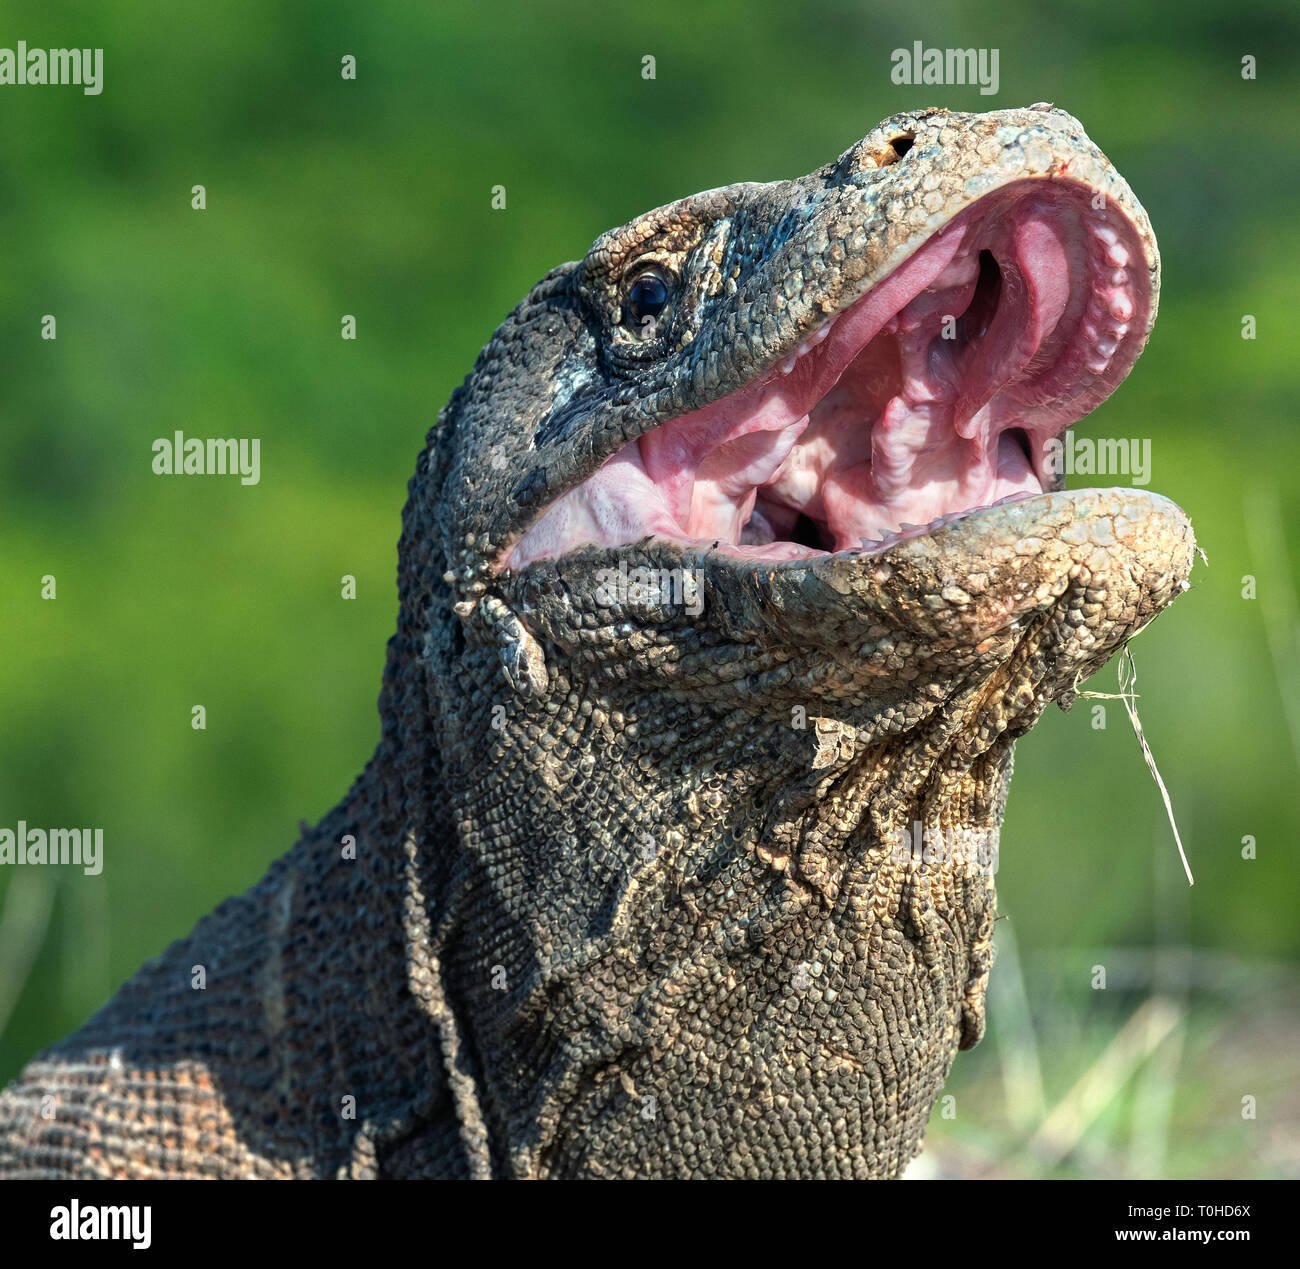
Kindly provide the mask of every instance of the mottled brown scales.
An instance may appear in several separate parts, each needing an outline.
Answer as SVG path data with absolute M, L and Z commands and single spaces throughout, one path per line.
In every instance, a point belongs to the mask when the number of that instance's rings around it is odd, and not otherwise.
M 601 237 L 584 260 L 551 271 L 500 326 L 430 433 L 409 490 L 399 551 L 400 616 L 383 675 L 380 745 L 348 795 L 246 894 L 230 899 L 128 982 L 81 1030 L 38 1057 L 0 1098 L 0 1173 L 31 1177 L 891 1177 L 913 1158 L 955 1053 L 981 1038 L 995 904 L 991 871 L 963 860 L 899 858 L 893 843 L 916 822 L 933 831 L 994 834 L 1002 819 L 1014 741 L 1183 590 L 1193 547 L 1191 527 L 1173 503 L 1135 488 L 1058 492 L 984 512 L 873 554 L 826 555 L 798 566 L 746 563 L 664 541 L 590 549 L 503 572 L 500 557 L 545 508 L 633 437 L 752 381 L 981 195 L 1011 180 L 1068 179 L 1101 191 L 1142 233 L 1152 298 L 1159 279 L 1154 239 L 1134 196 L 1068 114 L 1041 107 L 982 115 L 924 111 L 889 119 L 832 164 L 799 181 L 730 186 L 669 205 Z M 671 332 L 639 341 L 621 324 L 622 274 L 646 256 L 671 265 L 682 286 Z M 696 570 L 704 606 L 597 598 L 599 571 L 620 565 Z

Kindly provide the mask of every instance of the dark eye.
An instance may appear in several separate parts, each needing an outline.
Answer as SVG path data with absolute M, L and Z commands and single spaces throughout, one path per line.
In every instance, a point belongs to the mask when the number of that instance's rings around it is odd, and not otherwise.
M 626 297 L 626 314 L 632 326 L 643 331 L 648 330 L 668 305 L 671 295 L 669 284 L 658 271 L 649 270 L 638 275 L 629 288 Z

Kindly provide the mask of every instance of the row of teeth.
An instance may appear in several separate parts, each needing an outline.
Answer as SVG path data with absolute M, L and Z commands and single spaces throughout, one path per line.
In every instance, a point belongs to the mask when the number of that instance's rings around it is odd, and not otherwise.
M 798 345 L 796 351 L 779 364 L 780 373 L 784 376 L 789 375 L 793 370 L 798 360 L 820 344 L 827 338 L 836 322 L 841 314 L 837 311 L 833 316 Z
M 1085 364 L 1090 372 L 1100 375 L 1107 370 L 1121 341 L 1128 331 L 1128 323 L 1134 311 L 1134 304 L 1128 288 L 1129 253 L 1119 240 L 1119 234 L 1107 221 L 1107 211 L 1090 208 L 1086 218 L 1093 248 L 1089 262 L 1095 283 L 1082 325 L 1082 333 L 1091 346 L 1091 355 Z M 1117 287 L 1124 288 L 1116 294 L 1107 294 Z

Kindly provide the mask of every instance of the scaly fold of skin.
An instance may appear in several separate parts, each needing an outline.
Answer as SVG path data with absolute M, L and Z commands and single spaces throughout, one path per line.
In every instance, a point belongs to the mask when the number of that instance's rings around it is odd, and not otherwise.
M 919 303 L 898 326 L 930 333 L 925 298 L 978 288 L 970 261 L 928 293 L 915 277 L 944 228 L 984 214 L 992 236 L 998 196 L 1085 197 L 1131 255 L 1122 289 L 1137 316 L 1075 344 L 1051 331 L 1091 320 L 1070 298 L 1087 261 L 1041 236 L 1042 216 L 1021 215 L 1023 275 L 1043 293 L 1013 312 L 1050 314 L 1033 345 L 1056 351 L 1002 392 L 1020 426 L 1048 438 L 1097 404 L 1133 366 L 1154 316 L 1159 274 L 1154 238 L 1134 196 L 1069 114 L 1043 106 L 974 116 L 931 110 L 897 116 L 803 181 L 730 186 L 665 206 L 599 238 L 584 260 L 551 271 L 500 327 L 432 430 L 411 484 L 399 554 L 401 610 L 384 677 L 381 745 L 348 796 L 247 894 L 229 901 L 138 975 L 80 1031 L 41 1056 L 0 1099 L 0 1169 L 9 1175 L 146 1176 L 890 1177 L 912 1159 L 955 1053 L 981 1037 L 994 915 L 993 869 L 1015 741 L 1185 589 L 1195 542 L 1186 516 L 1164 497 L 1130 488 L 1043 492 L 980 510 L 940 500 L 934 528 L 892 531 L 877 547 L 768 551 L 694 536 L 670 519 L 654 530 L 616 485 L 596 529 L 537 533 L 555 507 L 659 427 L 712 410 L 750 421 L 753 402 L 835 387 L 836 333 L 814 339 L 832 315 Z M 654 328 L 627 326 L 628 279 L 649 260 L 676 280 L 671 309 Z M 994 435 L 997 421 L 957 394 L 925 418 Z M 709 486 L 731 497 L 762 466 L 748 453 Z M 931 480 L 881 482 L 880 458 L 852 478 L 918 498 Z M 923 393 L 906 388 L 891 418 L 921 411 Z

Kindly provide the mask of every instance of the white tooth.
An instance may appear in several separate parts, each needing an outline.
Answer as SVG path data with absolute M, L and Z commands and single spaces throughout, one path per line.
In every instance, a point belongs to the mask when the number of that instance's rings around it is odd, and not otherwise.
M 795 355 L 796 358 L 806 355 L 810 347 L 809 343 L 805 341 L 800 343 L 797 348 Z
M 1108 358 L 1112 357 L 1117 347 L 1117 340 L 1113 338 L 1108 337 L 1100 339 L 1096 342 L 1096 349 Z
M 1121 245 L 1116 244 L 1109 247 L 1106 253 L 1105 258 L 1108 263 L 1118 268 L 1123 268 L 1128 264 L 1129 258 L 1128 251 Z
M 1089 371 L 1095 374 L 1100 374 L 1105 372 L 1110 363 L 1109 357 L 1103 357 L 1092 360 L 1086 363 Z
M 1113 244 L 1118 241 L 1118 234 L 1114 229 L 1106 225 L 1099 225 L 1094 227 L 1093 232 L 1095 237 L 1108 245 Z
M 788 357 L 781 365 L 780 367 L 782 375 L 789 375 L 794 368 L 797 359 L 797 355 Z

